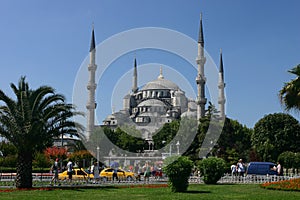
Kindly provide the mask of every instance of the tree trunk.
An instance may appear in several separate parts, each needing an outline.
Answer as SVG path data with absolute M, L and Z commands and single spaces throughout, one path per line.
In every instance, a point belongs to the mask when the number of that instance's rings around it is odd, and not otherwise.
M 16 187 L 19 188 L 32 188 L 32 152 L 19 152 L 18 155 L 17 163 L 17 167 L 16 172 L 17 172 L 16 177 Z

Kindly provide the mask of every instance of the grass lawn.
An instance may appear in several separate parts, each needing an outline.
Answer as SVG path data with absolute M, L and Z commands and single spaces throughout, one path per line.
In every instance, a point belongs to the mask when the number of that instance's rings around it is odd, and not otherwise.
M 34 190 L 28 191 L 0 192 L 0 200 L 12 199 L 33 200 L 53 199 L 57 200 L 61 199 L 65 200 L 84 199 L 82 200 L 99 199 L 103 200 L 107 199 L 111 200 L 115 199 L 120 200 L 126 199 L 131 200 L 139 200 L 141 199 L 146 200 L 150 199 L 159 200 L 174 200 L 179 199 L 194 200 L 217 200 L 228 199 L 233 200 L 238 199 L 245 200 L 249 199 L 254 200 L 279 200 L 283 199 L 296 200 L 300 199 L 300 192 L 280 191 L 263 189 L 258 185 L 206 185 L 202 184 L 198 185 L 190 185 L 187 193 L 172 193 L 169 188 L 116 188 L 108 187 L 88 189 L 79 188 L 75 189 L 59 189 L 47 191 Z

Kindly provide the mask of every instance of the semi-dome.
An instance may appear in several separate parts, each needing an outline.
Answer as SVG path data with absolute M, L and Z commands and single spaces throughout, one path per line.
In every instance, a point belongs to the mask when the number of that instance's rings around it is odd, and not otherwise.
M 138 106 L 138 107 L 149 106 L 166 106 L 162 101 L 155 99 L 147 99 L 149 100 L 142 101 Z
M 196 118 L 197 116 L 197 112 L 188 110 L 188 111 L 185 112 L 181 114 L 181 118 L 185 117 L 190 118 Z

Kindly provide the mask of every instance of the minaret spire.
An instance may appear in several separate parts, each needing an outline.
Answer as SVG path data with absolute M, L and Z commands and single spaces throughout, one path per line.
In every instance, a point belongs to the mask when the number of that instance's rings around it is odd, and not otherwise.
M 224 88 L 225 88 L 224 77 L 223 59 L 222 56 L 222 48 L 220 51 L 220 60 L 219 77 L 219 82 L 218 86 L 219 90 L 219 97 L 218 102 L 219 106 L 220 116 L 222 119 L 225 119 L 225 100 L 226 102 Z
M 199 32 L 198 39 L 198 43 L 203 44 L 203 48 L 204 46 L 204 38 L 203 33 L 202 18 L 202 13 L 200 13 L 200 19 Z
M 200 15 L 200 23 L 198 41 L 198 56 L 197 54 L 196 62 L 198 66 L 198 73 L 196 79 L 198 93 L 197 96 L 197 118 L 199 122 L 199 119 L 205 116 L 205 105 L 207 101 L 207 100 L 205 97 L 205 86 L 206 80 L 204 72 L 204 67 L 206 60 L 205 56 L 204 55 L 204 38 L 203 34 L 202 17 L 202 12 Z
M 94 50 L 95 48 L 95 42 L 94 29 L 94 23 L 92 26 L 92 34 L 90 46 L 90 52 Z
M 132 92 L 134 93 L 138 91 L 137 82 L 137 63 L 136 58 L 135 56 L 134 63 L 134 68 L 133 77 L 133 81 Z
M 96 106 L 95 95 L 95 91 L 97 86 L 95 82 L 95 74 L 97 67 L 95 60 L 96 60 L 96 52 L 95 41 L 94 26 L 93 24 L 92 30 L 92 34 L 90 48 L 90 62 L 88 66 L 89 76 L 89 81 L 87 86 L 88 92 L 88 101 L 86 106 L 87 110 L 87 128 L 86 126 L 87 133 L 87 138 L 89 141 L 89 138 L 91 134 L 94 129 L 95 125 L 95 112 Z

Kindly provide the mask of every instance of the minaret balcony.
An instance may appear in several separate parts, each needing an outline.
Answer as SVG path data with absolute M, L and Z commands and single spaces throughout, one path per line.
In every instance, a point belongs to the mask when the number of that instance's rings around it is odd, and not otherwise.
M 97 86 L 97 84 L 88 83 L 90 84 L 87 85 L 87 89 L 90 90 L 95 90 Z
M 203 76 L 199 74 L 198 75 L 196 78 L 196 83 L 199 84 L 205 84 L 206 80 L 206 77 Z
M 224 99 L 223 99 L 219 98 L 218 103 L 219 104 L 223 104 L 227 101 Z
M 200 105 L 203 104 L 201 105 L 206 104 L 207 100 L 206 98 L 201 98 L 195 102 L 199 105 Z
M 225 83 L 219 83 L 218 88 L 220 89 L 224 89 L 225 87 Z
M 95 64 L 89 64 L 88 66 L 88 70 L 91 71 L 96 71 L 97 67 L 97 65 Z
M 198 56 L 196 58 L 196 63 L 199 65 L 203 66 L 206 62 L 206 57 Z
M 96 103 L 91 103 L 93 104 L 87 104 L 86 107 L 88 109 L 95 109 L 96 107 Z

